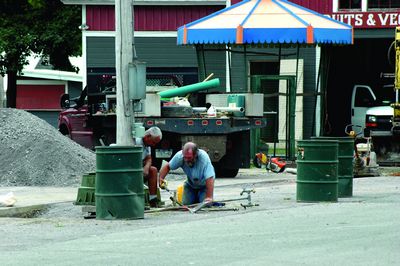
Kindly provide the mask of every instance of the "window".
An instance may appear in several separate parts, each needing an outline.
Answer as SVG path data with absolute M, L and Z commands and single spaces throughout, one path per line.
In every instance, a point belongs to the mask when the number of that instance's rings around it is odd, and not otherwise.
M 339 0 L 339 9 L 361 9 L 361 0 Z
M 374 102 L 374 98 L 373 97 L 368 89 L 363 87 L 361 87 L 357 89 L 355 99 L 355 107 L 369 107 L 373 106 Z
M 368 0 L 368 8 L 370 9 L 374 9 L 396 8 L 400 8 L 400 0 Z

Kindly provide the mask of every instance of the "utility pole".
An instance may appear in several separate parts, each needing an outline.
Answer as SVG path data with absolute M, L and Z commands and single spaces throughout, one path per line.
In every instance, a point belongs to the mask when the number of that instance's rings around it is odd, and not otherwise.
M 133 108 L 129 98 L 128 86 L 129 82 L 129 78 L 128 67 L 133 58 L 133 0 L 115 0 L 116 34 L 116 77 L 117 85 L 116 89 L 117 99 L 117 104 L 116 113 L 117 117 L 116 140 L 116 144 L 119 146 L 130 146 L 135 144 L 132 136 L 132 126 L 134 122 L 133 112 Z

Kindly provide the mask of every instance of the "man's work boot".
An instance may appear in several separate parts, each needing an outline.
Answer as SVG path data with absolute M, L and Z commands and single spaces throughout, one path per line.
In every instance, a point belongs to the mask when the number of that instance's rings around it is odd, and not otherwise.
M 155 198 L 151 200 L 150 199 L 149 204 L 151 208 L 155 208 L 159 207 L 158 204 L 159 206 L 158 201 L 158 200 L 159 199 Z

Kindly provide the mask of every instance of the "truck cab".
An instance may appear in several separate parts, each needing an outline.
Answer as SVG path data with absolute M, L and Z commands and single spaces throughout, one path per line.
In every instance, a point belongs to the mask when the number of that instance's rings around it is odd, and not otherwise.
M 363 136 L 368 137 L 388 137 L 392 136 L 392 128 L 393 108 L 389 105 L 394 100 L 390 98 L 394 96 L 393 89 L 393 85 L 384 86 L 382 89 L 383 94 L 378 96 L 374 92 L 369 85 L 355 85 L 352 92 L 351 109 L 351 123 L 354 125 L 360 126 L 364 128 Z

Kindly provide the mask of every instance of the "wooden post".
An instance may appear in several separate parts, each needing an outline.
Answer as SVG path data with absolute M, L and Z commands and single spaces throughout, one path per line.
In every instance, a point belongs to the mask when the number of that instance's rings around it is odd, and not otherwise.
M 134 141 L 132 135 L 132 124 L 134 123 L 133 108 L 129 99 L 128 90 L 129 77 L 128 76 L 128 64 L 132 62 L 133 56 L 133 1 L 129 0 L 116 0 L 115 3 L 116 31 L 116 57 L 117 103 L 116 113 L 117 117 L 116 144 L 120 146 L 134 145 Z

